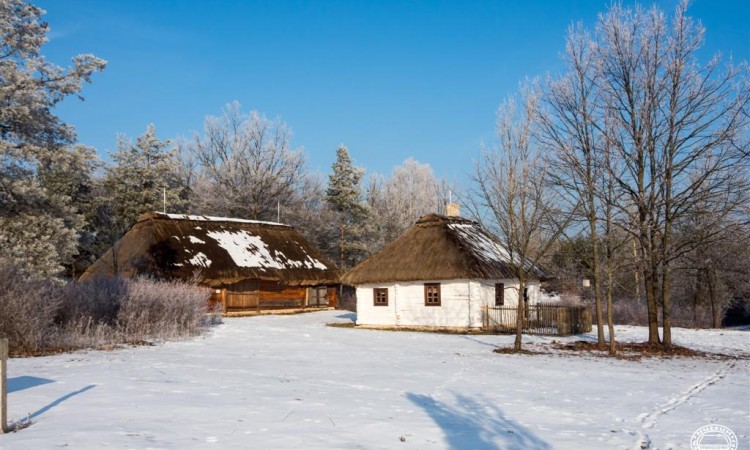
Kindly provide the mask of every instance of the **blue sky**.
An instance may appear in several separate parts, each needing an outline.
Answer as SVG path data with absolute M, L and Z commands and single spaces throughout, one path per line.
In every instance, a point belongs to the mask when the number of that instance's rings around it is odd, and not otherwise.
M 83 91 L 85 101 L 67 99 L 58 107 L 57 113 L 77 129 L 80 142 L 96 147 L 102 156 L 114 148 L 117 132 L 134 138 L 154 122 L 160 137 L 190 136 L 201 129 L 205 115 L 217 115 L 228 101 L 239 100 L 244 111 L 256 110 L 289 123 L 294 132 L 293 146 L 305 148 L 310 170 L 328 173 L 338 144 L 346 143 L 356 163 L 371 172 L 388 173 L 409 156 L 432 165 L 437 174 L 462 185 L 483 142 L 490 143 L 494 133 L 495 110 L 502 100 L 516 91 L 522 78 L 561 71 L 559 59 L 568 25 L 579 20 L 590 28 L 609 2 L 600 0 L 544 1 L 321 1 L 65 0 L 38 0 L 34 3 L 49 12 L 45 17 L 51 26 L 50 41 L 42 52 L 57 64 L 66 64 L 74 54 L 93 53 L 110 63 Z M 707 27 L 705 57 L 718 50 L 739 60 L 750 60 L 750 1 L 695 0 L 690 12 Z M 672 11 L 675 1 L 657 1 L 663 9 Z

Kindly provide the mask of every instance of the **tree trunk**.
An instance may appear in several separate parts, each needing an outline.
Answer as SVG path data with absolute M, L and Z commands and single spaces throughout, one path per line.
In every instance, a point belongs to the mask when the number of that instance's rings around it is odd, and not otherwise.
M 613 306 L 612 302 L 613 280 L 613 258 L 614 250 L 612 232 L 612 209 L 611 198 L 613 198 L 613 185 L 611 181 L 608 185 L 608 194 L 607 203 L 605 207 L 606 220 L 605 221 L 605 232 L 606 282 L 607 321 L 609 337 L 609 356 L 615 356 L 617 352 L 615 334 L 613 323 Z
M 634 295 L 636 302 L 641 302 L 640 286 L 641 288 L 641 279 L 640 274 L 641 268 L 641 264 L 638 263 L 638 247 L 637 243 L 635 239 L 632 240 L 633 257 L 635 262 L 634 267 L 634 281 L 635 291 Z
M 648 326 L 648 342 L 654 344 L 659 344 L 657 299 L 655 294 L 656 274 L 651 263 L 651 253 L 649 247 L 649 239 L 648 234 L 642 227 L 640 240 L 641 248 L 641 257 L 643 273 L 644 287 L 646 297 Z
M 662 344 L 668 348 L 672 346 L 671 333 L 671 315 L 670 317 L 671 299 L 670 297 L 671 293 L 670 285 L 671 281 L 671 275 L 668 267 L 665 267 L 662 277 L 662 314 L 663 324 L 662 322 L 663 329 Z
M 608 262 L 607 273 L 607 290 L 606 294 L 607 310 L 607 321 L 609 336 L 609 356 L 615 356 L 617 352 L 616 347 L 616 341 L 613 323 L 612 300 L 612 287 L 613 279 L 611 262 Z
M 594 207 L 593 192 L 589 196 L 589 212 L 590 238 L 593 246 L 592 249 L 592 277 L 594 293 L 595 307 L 595 311 L 597 323 L 597 331 L 598 345 L 603 348 L 605 344 L 602 303 L 602 299 L 601 280 L 599 274 L 599 260 L 600 256 L 599 251 L 598 235 L 596 227 L 596 219 Z
M 719 307 L 716 296 L 716 273 L 714 267 L 708 267 L 706 271 L 708 288 L 708 293 L 711 307 L 712 319 L 712 326 L 715 328 L 721 328 L 721 318 L 719 312 Z
M 516 332 L 515 340 L 514 345 L 514 351 L 519 352 L 522 348 L 522 332 L 523 328 L 524 308 L 523 293 L 525 288 L 526 282 L 522 277 L 519 281 L 519 285 L 517 305 Z
M 697 317 L 698 307 L 702 290 L 701 279 L 701 275 L 702 269 L 697 269 L 695 277 L 695 291 L 693 297 L 693 303 L 692 307 L 693 311 L 692 325 L 694 328 L 698 328 L 698 321 Z

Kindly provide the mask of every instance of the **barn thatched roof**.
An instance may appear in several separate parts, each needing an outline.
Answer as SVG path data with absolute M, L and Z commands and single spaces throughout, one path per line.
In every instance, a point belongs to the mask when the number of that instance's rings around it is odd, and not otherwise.
M 498 238 L 473 221 L 458 217 L 450 217 L 432 214 L 421 217 L 415 224 L 398 238 L 380 251 L 356 266 L 343 276 L 342 281 L 350 285 L 431 280 L 481 279 L 504 279 L 515 278 L 514 266 L 508 251 Z M 544 277 L 542 270 L 534 270 L 532 275 L 535 279 Z
M 145 274 L 160 278 L 188 280 L 197 275 L 201 283 L 213 286 L 232 283 L 246 279 L 276 280 L 292 286 L 307 286 L 338 283 L 339 275 L 337 268 L 291 226 L 270 222 L 202 216 L 167 214 L 149 212 L 141 215 L 136 222 L 119 241 L 81 275 L 81 280 L 97 277 L 119 275 L 130 277 L 139 274 Z

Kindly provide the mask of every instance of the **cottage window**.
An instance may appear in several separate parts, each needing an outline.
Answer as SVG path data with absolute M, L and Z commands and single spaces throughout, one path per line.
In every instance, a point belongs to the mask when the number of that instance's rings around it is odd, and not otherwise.
M 427 283 L 424 285 L 425 299 L 425 306 L 441 306 L 441 292 L 439 283 Z
M 504 283 L 496 283 L 495 286 L 495 306 L 504 306 L 504 289 L 505 291 Z
M 374 306 L 388 306 L 388 288 L 373 288 L 374 298 Z

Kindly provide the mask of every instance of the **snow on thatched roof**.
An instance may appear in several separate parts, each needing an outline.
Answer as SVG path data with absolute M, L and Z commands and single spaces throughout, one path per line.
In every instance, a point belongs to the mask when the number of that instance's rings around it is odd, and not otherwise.
M 495 236 L 473 221 L 458 217 L 448 217 L 430 213 L 420 218 L 416 224 L 387 246 L 346 273 L 342 279 L 345 283 L 353 285 L 380 283 L 437 280 L 476 279 L 504 279 L 515 278 L 515 263 L 505 245 Z M 544 276 L 541 270 L 533 270 L 533 278 L 540 278 Z M 528 269 L 530 264 L 526 262 Z
M 292 227 L 278 223 L 206 216 L 167 214 L 152 212 L 143 214 L 125 235 L 84 273 L 82 280 L 99 276 L 148 274 L 161 278 L 191 279 L 196 273 L 204 284 L 216 285 L 233 283 L 245 279 L 277 280 L 290 285 L 312 285 L 337 283 L 339 275 L 336 267 Z
M 230 222 L 254 224 L 265 224 L 272 225 L 287 226 L 280 223 L 274 222 L 252 220 L 244 219 L 220 217 L 198 215 L 176 214 L 168 214 L 156 213 L 171 219 L 186 220 L 200 221 L 223 222 Z

